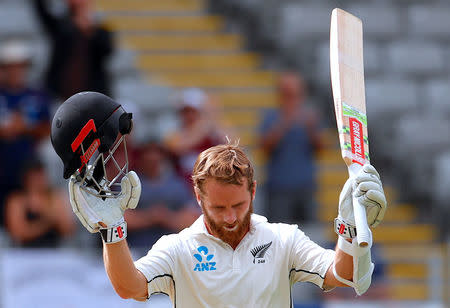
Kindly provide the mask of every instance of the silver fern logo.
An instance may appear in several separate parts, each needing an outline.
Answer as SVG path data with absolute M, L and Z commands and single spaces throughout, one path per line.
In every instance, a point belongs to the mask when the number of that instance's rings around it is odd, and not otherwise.
M 257 261 L 258 264 L 263 263 L 265 263 L 265 259 L 264 258 L 265 254 L 272 243 L 272 240 L 271 242 L 261 245 L 257 246 L 250 251 L 254 258 L 253 261 L 254 265 Z

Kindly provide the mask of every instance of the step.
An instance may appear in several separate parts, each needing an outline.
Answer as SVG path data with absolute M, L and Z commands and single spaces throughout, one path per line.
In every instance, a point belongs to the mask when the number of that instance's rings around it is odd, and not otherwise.
M 338 189 L 343 186 L 345 182 L 348 178 L 348 174 L 345 170 L 339 169 L 335 170 L 329 169 L 323 170 L 319 169 L 318 176 L 318 183 L 319 187 L 329 186 L 338 187 Z
M 275 108 L 277 105 L 277 97 L 276 92 L 271 90 L 265 91 L 260 90 L 258 91 L 227 91 L 213 92 L 213 94 L 218 100 L 219 104 L 227 108 L 241 108 L 239 107 L 247 108 Z
M 272 73 L 259 71 L 257 72 L 183 72 L 161 73 L 152 74 L 153 77 L 174 87 L 189 87 L 212 88 L 259 88 L 272 87 L 274 83 L 275 79 Z
M 109 16 L 104 19 L 115 31 L 141 31 L 164 32 L 176 32 L 180 33 L 193 32 L 216 32 L 223 28 L 224 20 L 218 16 L 159 16 L 130 16 L 127 15 L 123 16 Z
M 229 112 L 225 112 L 223 116 L 224 119 L 226 123 L 235 129 L 239 130 L 240 129 L 255 127 L 259 122 L 260 118 L 259 114 L 253 111 L 231 111 Z
M 253 162 L 255 166 L 262 167 L 264 166 L 267 160 L 267 158 L 265 154 L 261 149 L 257 148 L 256 149 L 252 151 Z
M 430 224 L 417 224 L 409 225 L 401 224 L 395 225 L 385 224 L 381 224 L 380 226 L 372 230 L 373 232 L 373 237 L 375 242 L 384 243 L 422 243 L 431 242 L 435 237 L 436 230 L 434 226 Z
M 388 204 L 388 207 L 385 213 L 384 220 L 382 221 L 387 222 L 411 222 L 417 217 L 418 213 L 417 209 L 412 205 L 410 204 Z
M 429 299 L 429 294 L 428 285 L 424 282 L 409 282 L 404 281 L 394 284 L 390 284 L 388 290 L 389 294 L 389 298 L 396 300 L 407 300 L 411 301 L 416 300 L 425 300 Z
M 152 35 L 146 34 L 129 34 L 121 36 L 121 42 L 125 45 L 130 47 L 138 51 L 142 51 L 146 52 L 151 51 L 200 51 L 204 52 L 211 51 L 235 51 L 241 49 L 243 40 L 241 36 L 232 34 L 180 34 L 169 34 L 165 35 L 161 34 L 156 34 Z
M 323 148 L 317 155 L 317 162 L 318 164 L 329 165 L 345 165 L 344 161 L 343 161 L 340 149 L 334 148 Z
M 374 243 L 386 245 L 389 244 L 419 244 L 430 243 L 434 240 L 436 233 L 434 226 L 429 224 L 390 224 L 382 223 L 377 227 L 372 229 Z M 333 230 L 331 223 L 330 226 L 326 228 L 327 239 L 333 242 L 336 240 L 336 234 Z
M 108 12 L 129 12 L 136 11 L 141 12 L 146 11 L 154 13 L 167 12 L 176 12 L 178 13 L 195 12 L 203 9 L 205 4 L 203 0 L 172 0 L 156 1 L 152 0 L 148 1 L 138 0 L 95 0 L 96 7 L 101 11 Z
M 330 149 L 336 149 L 338 152 L 339 146 L 339 137 L 337 131 L 337 129 L 332 128 L 326 128 L 328 129 L 323 129 L 320 133 L 320 137 L 324 147 Z
M 339 188 L 332 187 L 328 187 L 328 188 L 325 187 L 320 189 L 316 192 L 316 198 L 319 203 L 320 203 L 321 207 L 325 209 L 330 208 L 336 208 L 338 201 L 340 192 Z
M 149 70 L 153 72 L 158 71 L 162 72 L 167 71 L 198 71 L 211 70 L 215 71 L 222 70 L 245 70 L 256 68 L 260 63 L 260 58 L 256 54 L 250 53 L 240 53 L 236 54 L 143 54 L 139 56 L 137 66 L 145 70 Z
M 239 145 L 243 146 L 244 147 L 251 147 L 255 145 L 256 136 L 254 132 L 249 130 L 244 130 L 246 129 L 242 130 L 238 131 L 240 132 L 236 132 L 236 136 L 235 137 L 239 139 Z
M 435 244 L 427 243 L 400 244 L 390 244 L 388 243 L 380 248 L 382 257 L 390 262 L 403 262 L 422 261 L 436 256 L 440 256 L 442 253 L 440 246 Z
M 390 204 L 385 214 L 383 221 L 385 223 L 412 223 L 417 216 L 417 211 L 413 208 L 408 205 L 404 205 Z M 320 205 L 319 218 L 323 221 L 329 221 L 336 216 L 340 190 L 336 189 L 336 191 L 332 193 L 318 193 L 316 197 Z
M 424 280 L 428 278 L 428 266 L 423 263 L 391 263 L 387 265 L 387 275 L 389 279 L 411 279 Z

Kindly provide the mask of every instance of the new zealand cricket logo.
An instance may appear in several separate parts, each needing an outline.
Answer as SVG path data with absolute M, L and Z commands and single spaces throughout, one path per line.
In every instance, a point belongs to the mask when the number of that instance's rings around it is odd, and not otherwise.
M 253 261 L 254 265 L 255 263 L 255 262 L 258 258 L 258 264 L 261 263 L 265 263 L 264 256 L 270 246 L 271 246 L 272 242 L 271 240 L 271 242 L 261 245 L 257 246 L 250 251 L 254 258 Z

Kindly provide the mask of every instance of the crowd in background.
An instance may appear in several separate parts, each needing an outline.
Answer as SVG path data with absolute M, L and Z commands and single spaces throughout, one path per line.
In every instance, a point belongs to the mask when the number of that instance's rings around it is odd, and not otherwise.
M 49 138 L 52 115 L 59 104 L 75 93 L 88 90 L 112 95 L 110 78 L 107 68 L 108 59 L 114 50 L 114 34 L 93 19 L 89 1 L 67 0 L 67 12 L 63 15 L 54 15 L 43 0 L 33 0 L 34 11 L 41 23 L 50 44 L 49 64 L 39 84 L 29 84 L 28 76 L 33 63 L 32 51 L 26 40 L 14 38 L 0 44 L 0 157 L 2 161 L 0 168 L 0 218 L 1 228 L 6 231 L 10 245 L 14 247 L 56 247 L 69 243 L 77 243 L 73 239 L 79 235 L 79 225 L 71 211 L 65 183 L 62 179 L 62 166 L 57 157 L 51 150 Z M 219 124 L 217 106 L 221 102 L 214 102 L 210 95 L 198 88 L 177 90 L 175 111 L 179 124 L 176 130 L 166 135 L 134 143 L 132 134 L 128 138 L 130 167 L 138 173 L 142 184 L 142 195 L 137 209 L 124 213 L 129 229 L 128 240 L 135 249 L 147 249 L 163 234 L 177 232 L 191 224 L 200 215 L 200 210 L 193 196 L 190 174 L 198 154 L 211 146 L 240 138 Z M 307 87 L 305 81 L 294 73 L 281 74 L 278 86 L 280 108 L 265 112 L 260 128 L 260 145 L 267 157 L 267 180 L 263 188 L 267 193 L 267 207 L 264 212 L 271 221 L 307 222 L 315 219 L 314 207 L 315 175 L 314 156 L 321 146 L 319 135 L 320 118 L 307 104 Z

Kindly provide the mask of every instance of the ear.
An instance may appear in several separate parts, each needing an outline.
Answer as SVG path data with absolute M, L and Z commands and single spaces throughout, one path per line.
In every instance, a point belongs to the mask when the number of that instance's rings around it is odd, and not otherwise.
M 253 186 L 251 194 L 252 194 L 252 200 L 256 199 L 255 198 L 257 183 L 255 179 L 253 182 Z
M 201 206 L 201 203 L 200 190 L 198 187 L 194 187 L 194 192 L 198 205 Z

